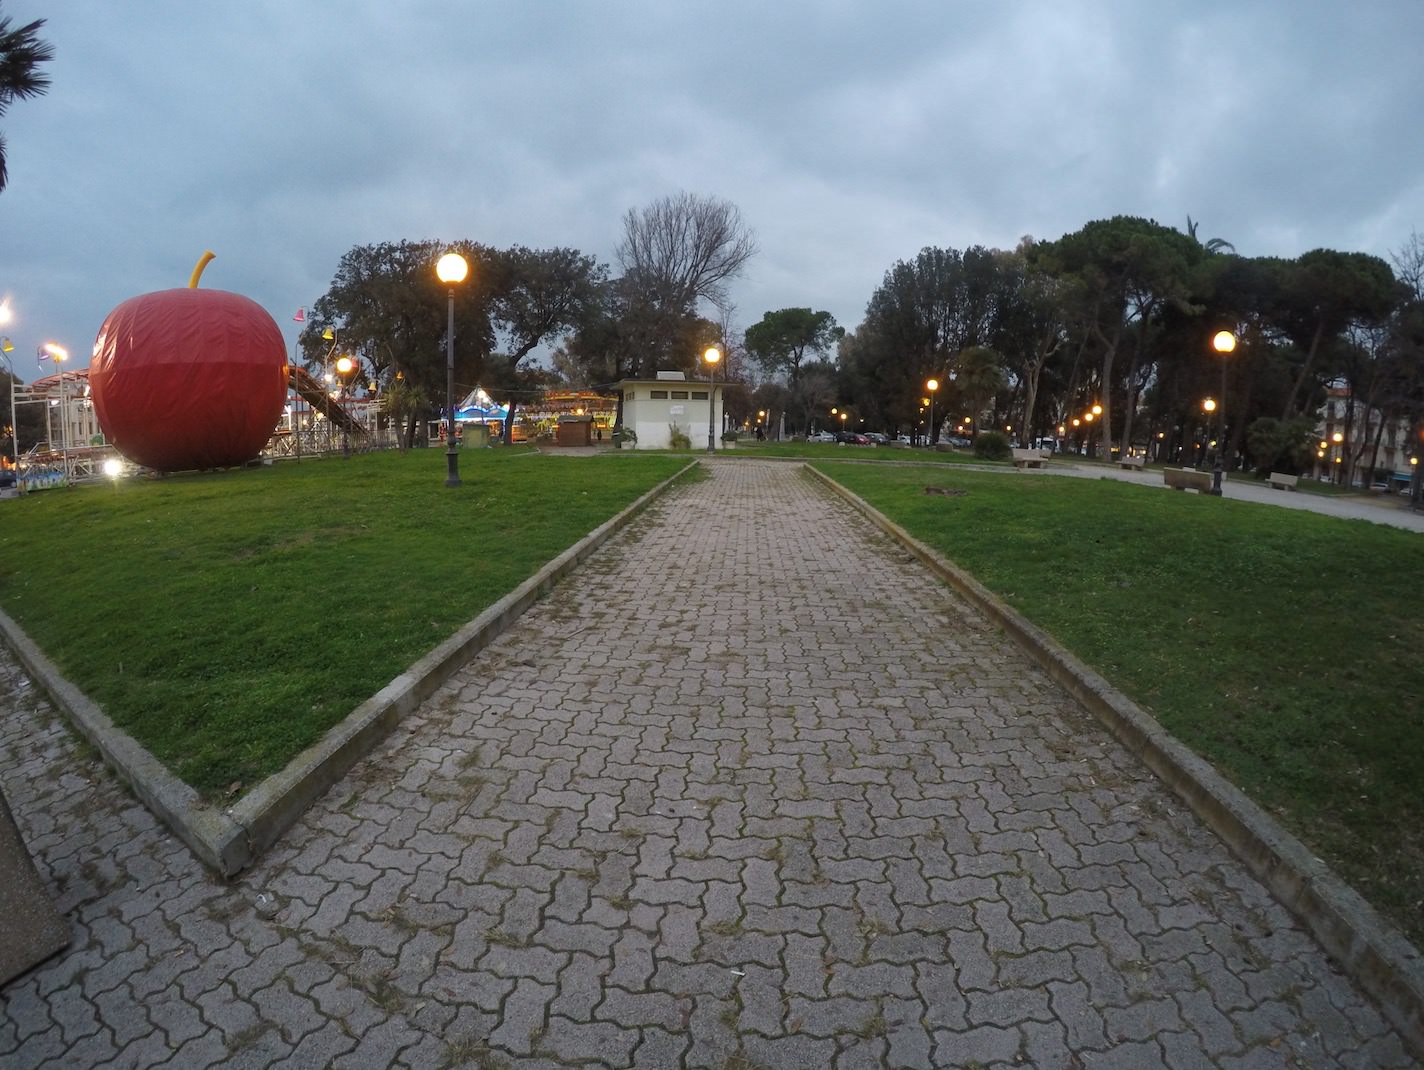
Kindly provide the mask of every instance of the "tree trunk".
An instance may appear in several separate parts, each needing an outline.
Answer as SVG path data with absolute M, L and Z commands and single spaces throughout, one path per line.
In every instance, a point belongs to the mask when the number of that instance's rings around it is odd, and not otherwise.
M 1313 365 L 1323 336 L 1324 326 L 1324 320 L 1319 320 L 1308 352 L 1303 366 L 1294 383 L 1288 398 L 1281 418 L 1286 421 L 1295 413 L 1296 400 Z
M 1048 359 L 1057 351 L 1061 344 L 1061 338 L 1056 337 L 1056 331 L 1052 331 L 1039 347 L 1034 357 L 1029 363 L 1026 384 L 1026 398 L 1023 424 L 1026 434 L 1032 439 L 1034 432 L 1034 419 L 1038 389 L 1041 375 Z
M 507 414 L 503 430 L 502 439 L 505 445 L 513 445 L 512 435 L 515 418 L 517 403 L 515 399 L 511 397 L 507 402 Z
M 1102 452 L 1110 459 L 1112 446 L 1111 433 L 1111 394 L 1112 372 L 1121 332 L 1120 326 L 1114 329 L 1111 339 L 1104 336 L 1099 327 L 1094 323 L 1093 330 L 1105 346 L 1102 367 L 1102 395 L 1099 403 L 1101 407 L 1099 438 Z
M 1394 415 L 1386 410 L 1380 410 L 1380 418 L 1372 438 L 1369 468 L 1372 478 L 1377 469 L 1380 446 L 1386 424 L 1394 422 Z M 1391 470 L 1391 478 L 1393 474 Z

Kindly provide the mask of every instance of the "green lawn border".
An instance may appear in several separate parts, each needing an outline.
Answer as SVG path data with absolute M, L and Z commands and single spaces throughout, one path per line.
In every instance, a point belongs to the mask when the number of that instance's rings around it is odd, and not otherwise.
M 1307 847 L 1119 690 L 948 559 L 916 538 L 824 472 L 807 463 L 803 470 L 886 532 L 1019 644 L 1045 672 L 1096 717 L 1194 810 L 1358 984 L 1369 993 L 1416 1053 L 1424 1053 L 1424 955 Z
M 205 864 L 228 878 L 251 865 L 305 810 L 380 742 L 405 717 L 599 547 L 699 464 L 695 459 L 575 543 L 400 674 L 277 772 L 255 786 L 228 809 L 214 808 L 113 722 L 102 709 L 66 678 L 10 616 L 0 610 L 0 635 L 30 674 L 80 734 L 84 736 L 138 796 Z

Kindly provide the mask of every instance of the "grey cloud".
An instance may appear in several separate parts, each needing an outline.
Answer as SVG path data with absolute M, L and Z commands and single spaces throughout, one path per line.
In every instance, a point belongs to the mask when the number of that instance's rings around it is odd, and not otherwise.
M 293 334 L 290 313 L 323 293 L 340 256 L 354 244 L 404 238 L 468 237 L 492 244 L 573 245 L 610 262 L 624 211 L 679 188 L 718 195 L 739 205 L 764 249 L 733 292 L 743 326 L 787 304 L 826 308 L 852 328 L 887 267 L 926 244 L 1011 246 L 1025 232 L 1049 239 L 1099 216 L 1131 212 L 1183 227 L 1187 213 L 1245 253 L 1293 256 L 1320 245 L 1387 253 L 1424 220 L 1423 150 L 1409 134 L 1424 81 L 1414 54 L 1424 16 L 1415 0 L 1354 5 L 1190 0 L 1142 5 L 1044 0 L 1007 4 L 738 2 L 690 8 L 658 2 L 453 4 L 428 0 L 197 5 L 171 0 L 119 6 L 108 0 L 3 0 L 11 19 L 43 18 L 57 53 L 49 95 L 17 104 L 5 118 L 12 184 L 0 197 L 0 292 L 13 295 L 17 350 L 50 336 L 85 352 L 108 308 L 134 293 L 180 285 L 205 246 L 220 253 L 204 283 L 249 294 Z

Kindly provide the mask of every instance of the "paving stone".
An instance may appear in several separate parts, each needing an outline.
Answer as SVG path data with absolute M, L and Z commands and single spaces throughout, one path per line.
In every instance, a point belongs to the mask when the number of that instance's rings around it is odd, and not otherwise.
M 0 773 L 28 846 L 76 932 L 73 946 L 1 992 L 0 1061 L 3 1065 L 430 1067 L 463 1057 L 535 1070 L 591 1059 L 608 1066 L 940 1066 L 1414 1066 L 1381 1016 L 1196 819 L 1004 637 L 900 549 L 791 466 L 740 458 L 709 462 L 710 479 L 678 485 L 425 702 L 236 882 L 217 882 L 76 744 L 11 657 L 0 651 Z

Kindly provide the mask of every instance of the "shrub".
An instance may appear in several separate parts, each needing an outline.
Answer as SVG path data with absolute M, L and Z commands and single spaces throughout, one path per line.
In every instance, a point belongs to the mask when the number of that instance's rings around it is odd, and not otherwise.
M 738 433 L 734 430 L 728 430 L 721 433 L 720 438 L 721 442 L 730 442 L 735 443 L 738 439 Z
M 1264 475 L 1274 471 L 1292 474 L 1299 474 L 1309 469 L 1314 449 L 1315 435 L 1315 421 L 1308 417 L 1297 417 L 1284 421 L 1262 416 L 1247 428 L 1247 450 L 1252 464 L 1258 472 Z
M 628 444 L 629 445 L 636 445 L 637 441 L 637 435 L 634 429 L 625 425 L 620 425 L 620 427 L 613 432 L 612 439 L 616 445 Z
M 675 424 L 670 424 L 670 448 L 676 450 L 681 450 L 690 449 L 691 443 L 689 436 Z
M 973 449 L 975 456 L 982 459 L 999 461 L 1008 459 L 1011 455 L 1011 448 L 1008 438 L 1004 433 L 997 431 L 984 431 L 977 434 L 974 440 Z

